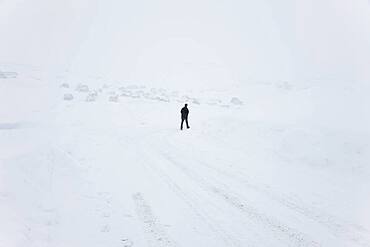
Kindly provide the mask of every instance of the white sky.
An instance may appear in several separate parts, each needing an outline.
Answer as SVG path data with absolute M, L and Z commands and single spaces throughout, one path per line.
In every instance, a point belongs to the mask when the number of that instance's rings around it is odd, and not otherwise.
M 241 0 L 237 1 L 197 0 L 180 1 L 168 0 L 147 1 L 87 0 L 66 0 L 60 1 L 38 0 L 29 1 L 21 0 L 1 0 L 0 5 L 0 63 L 18 63 L 35 65 L 47 69 L 70 70 L 78 73 L 107 76 L 121 80 L 140 81 L 152 81 L 162 83 L 230 83 L 254 80 L 280 80 L 333 79 L 350 82 L 370 79 L 370 7 L 367 0 L 304 0 L 300 1 L 288 0 L 267 0 L 261 1 Z

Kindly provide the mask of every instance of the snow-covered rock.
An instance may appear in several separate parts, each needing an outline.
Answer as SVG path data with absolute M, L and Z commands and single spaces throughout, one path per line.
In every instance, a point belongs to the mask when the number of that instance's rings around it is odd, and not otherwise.
M 230 103 L 234 104 L 235 105 L 243 105 L 243 101 L 242 101 L 237 97 L 232 97 L 232 100 L 231 98 Z
M 81 92 L 89 92 L 89 87 L 88 86 L 83 84 L 79 84 L 76 88 L 76 91 Z
M 70 101 L 74 99 L 73 95 L 69 93 L 65 94 L 64 93 L 63 99 L 67 101 Z
M 59 86 L 62 88 L 68 88 L 71 86 L 67 83 L 63 83 Z
M 119 96 L 117 95 L 113 95 L 109 96 L 109 101 L 112 102 L 118 102 L 119 100 Z
M 96 101 L 96 100 L 98 96 L 97 92 L 94 91 L 94 92 L 89 93 L 86 97 L 86 101 L 88 102 L 92 102 Z

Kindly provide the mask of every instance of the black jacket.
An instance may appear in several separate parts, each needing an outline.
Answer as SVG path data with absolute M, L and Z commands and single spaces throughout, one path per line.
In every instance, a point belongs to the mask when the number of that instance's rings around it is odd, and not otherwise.
M 189 113 L 189 111 L 187 107 L 183 107 L 181 110 L 181 117 L 183 118 L 187 118 Z

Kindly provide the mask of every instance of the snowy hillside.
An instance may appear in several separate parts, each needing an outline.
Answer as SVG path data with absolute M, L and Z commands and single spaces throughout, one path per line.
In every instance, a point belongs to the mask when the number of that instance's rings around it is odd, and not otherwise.
M 274 247 L 299 246 L 362 247 L 370 246 L 370 162 L 369 57 L 370 8 L 368 1 L 280 1 L 233 1 L 229 2 L 193 1 L 176 4 L 172 1 L 140 1 L 136 2 L 87 0 L 51 2 L 46 0 L 24 1 L 0 1 L 1 10 L 0 72 L 0 247 L 72 247 L 189 246 L 202 247 L 249 246 Z M 188 102 L 190 129 L 180 131 L 180 108 Z

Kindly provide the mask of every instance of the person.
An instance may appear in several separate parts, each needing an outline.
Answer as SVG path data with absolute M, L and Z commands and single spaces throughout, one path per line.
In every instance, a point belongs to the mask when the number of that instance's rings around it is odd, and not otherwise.
M 186 124 L 186 125 L 188 129 L 190 128 L 188 123 L 188 119 L 189 109 L 187 108 L 187 104 L 185 104 L 185 105 L 181 110 L 181 131 L 183 128 L 183 123 L 185 120 Z

